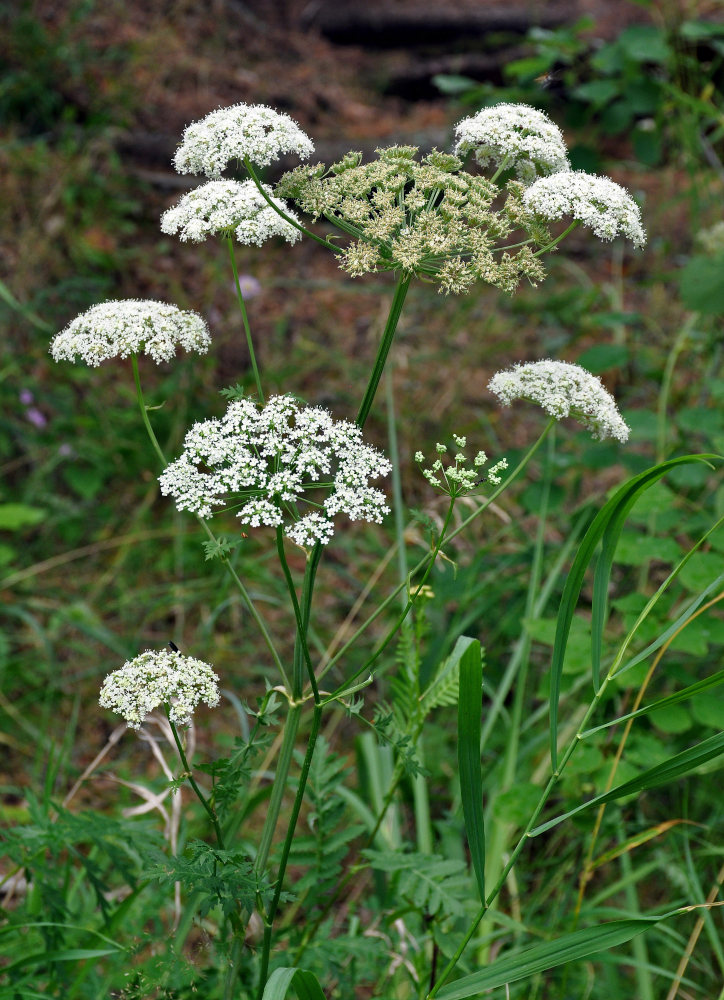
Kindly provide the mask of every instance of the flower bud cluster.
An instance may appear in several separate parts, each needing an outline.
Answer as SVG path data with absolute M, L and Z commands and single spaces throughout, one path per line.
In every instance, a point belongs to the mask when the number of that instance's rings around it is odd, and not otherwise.
M 340 266 L 354 276 L 380 270 L 398 270 L 438 282 L 441 292 L 463 293 L 479 279 L 511 292 L 525 276 L 534 284 L 544 277 L 544 268 L 527 245 L 512 253 L 499 246 L 527 215 L 521 210 L 522 185 L 513 183 L 501 208 L 493 206 L 501 190 L 487 178 L 466 173 L 458 156 L 434 151 L 418 160 L 419 149 L 411 146 L 396 146 L 377 150 L 377 160 L 362 165 L 360 153 L 350 153 L 328 169 L 323 165 L 296 168 L 282 177 L 275 194 L 294 200 L 303 210 L 314 217 L 325 216 L 353 239 L 340 256 Z
M 341 513 L 353 520 L 380 522 L 388 510 L 383 492 L 368 485 L 368 480 L 390 473 L 391 463 L 376 449 L 364 443 L 360 429 L 347 421 L 336 421 L 321 407 L 302 407 L 292 396 L 273 396 L 261 410 L 249 399 L 232 400 L 223 418 L 197 423 L 186 435 L 182 456 L 168 466 L 160 478 L 162 494 L 172 496 L 179 510 L 187 509 L 205 517 L 211 517 L 215 508 L 236 508 L 241 526 L 283 526 L 286 535 L 300 545 L 327 544 L 334 531 L 334 517 Z
M 429 468 L 423 468 L 422 464 L 425 460 L 423 453 L 419 451 L 415 453 L 415 461 L 420 465 L 423 476 L 438 491 L 453 498 L 469 493 L 486 482 L 494 486 L 501 484 L 500 473 L 508 467 L 507 459 L 503 459 L 483 471 L 488 459 L 485 451 L 479 451 L 470 463 L 463 450 L 467 443 L 465 436 L 452 435 L 457 449 L 454 458 L 454 464 L 449 461 L 445 464 L 442 457 L 448 453 L 448 447 L 440 442 L 436 444 L 437 457 Z
M 184 195 L 176 205 L 166 211 L 161 218 L 161 231 L 168 234 L 178 234 L 182 241 L 200 242 L 215 234 L 227 236 L 234 234 L 240 243 L 262 245 L 268 238 L 280 236 L 293 245 L 302 234 L 269 205 L 253 181 L 216 180 L 206 183 Z M 280 200 L 272 198 L 275 205 L 298 222 L 296 215 Z M 272 190 L 266 185 L 261 185 L 271 198 Z
M 578 365 L 550 360 L 544 360 L 536 362 L 516 365 L 511 369 L 499 372 L 490 380 L 488 387 L 506 406 L 519 397 L 538 404 L 550 415 L 558 420 L 571 416 L 592 432 L 594 438 L 601 440 L 611 437 L 625 443 L 629 434 L 629 429 L 619 412 L 614 399 L 597 377 Z
M 119 300 L 98 304 L 77 317 L 62 331 L 52 339 L 50 352 L 55 361 L 66 360 L 74 362 L 78 356 L 90 366 L 95 367 L 105 360 L 115 357 L 125 358 L 143 351 L 159 364 L 175 357 L 177 346 L 202 354 L 206 352 L 211 342 L 206 322 L 194 311 L 183 311 L 173 305 L 151 300 Z
M 200 660 L 183 655 L 176 651 L 153 651 L 147 650 L 107 676 L 103 682 L 99 701 L 101 706 L 110 709 L 123 717 L 131 728 L 138 729 L 146 716 L 157 707 L 169 705 L 169 720 L 178 725 L 189 725 L 195 709 L 201 701 L 210 707 L 217 706 L 219 699 L 218 677 L 210 665 Z

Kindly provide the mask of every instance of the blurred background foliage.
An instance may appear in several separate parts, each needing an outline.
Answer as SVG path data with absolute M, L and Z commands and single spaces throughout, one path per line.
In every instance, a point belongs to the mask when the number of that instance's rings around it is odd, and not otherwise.
M 272 678 L 264 650 L 217 565 L 203 562 L 198 529 L 158 496 L 155 468 L 135 406 L 130 366 L 116 361 L 94 371 L 49 362 L 48 339 L 79 312 L 104 298 L 152 297 L 199 310 L 208 318 L 215 343 L 209 356 L 142 370 L 161 444 L 174 455 L 190 422 L 222 412 L 221 386 L 252 383 L 223 246 L 181 247 L 158 231 L 159 214 L 196 181 L 175 175 L 169 161 L 184 125 L 216 107 L 240 101 L 267 103 L 292 114 L 317 143 L 319 160 L 400 141 L 447 148 L 455 121 L 483 105 L 511 99 L 542 107 L 563 127 L 575 168 L 608 173 L 631 190 L 641 204 L 650 242 L 642 254 L 598 242 L 579 229 L 551 262 L 547 282 L 509 298 L 485 287 L 457 300 L 414 286 L 394 345 L 387 395 L 379 394 L 369 433 L 387 448 L 386 406 L 396 410 L 405 505 L 435 519 L 441 510 L 415 472 L 411 454 L 455 432 L 512 464 L 539 432 L 541 415 L 524 406 L 500 412 L 484 388 L 492 373 L 514 361 L 550 357 L 579 362 L 605 379 L 633 430 L 628 447 L 595 443 L 572 425 L 557 435 L 557 450 L 458 543 L 434 577 L 422 673 L 448 655 L 459 633 L 478 636 L 486 649 L 486 686 L 494 696 L 525 617 L 527 580 L 546 474 L 551 477 L 544 545 L 544 580 L 573 524 L 586 524 L 609 489 L 658 460 L 695 451 L 724 452 L 724 380 L 721 373 L 724 302 L 724 15 L 717 2 L 644 3 L 508 4 L 507 19 L 489 4 L 449 3 L 434 16 L 426 3 L 251 3 L 15 2 L 0 11 L 0 315 L 4 346 L 0 368 L 0 739 L 4 823 L 39 830 L 111 734 L 115 722 L 96 706 L 99 681 L 127 657 L 172 639 L 184 650 L 213 662 L 233 695 L 252 703 Z M 352 417 L 392 290 L 382 279 L 349 280 L 319 247 L 305 243 L 238 250 L 253 331 L 267 385 Z M 619 898 L 646 911 L 662 899 L 701 900 L 720 875 L 722 799 L 713 773 L 609 809 L 600 847 L 620 840 L 622 814 L 636 831 L 676 818 L 677 824 L 618 859 Z M 674 471 L 637 505 L 621 540 L 612 590 L 611 649 L 678 558 L 724 511 L 722 478 L 701 465 Z M 521 823 L 546 751 L 533 724 L 543 716 L 560 575 L 545 606 L 526 620 L 532 668 L 518 772 L 503 778 L 499 757 L 509 696 L 485 746 L 490 813 L 508 833 Z M 161 788 L 165 778 L 142 745 L 128 737 L 75 793 L 60 837 L 46 838 L 33 863 L 47 868 L 47 895 L 27 901 L 33 911 L 80 918 L 98 903 L 80 876 L 73 911 L 61 907 L 53 893 L 89 850 L 79 832 L 75 861 L 67 854 L 74 808 L 114 812 L 139 800 L 117 777 L 140 773 Z M 323 649 L 374 573 L 380 595 L 397 580 L 385 532 L 365 526 L 335 536 L 322 572 L 315 644 Z M 637 722 L 617 774 L 621 780 L 722 727 L 724 700 L 716 690 Z M 571 908 L 588 816 L 551 835 L 519 875 L 532 906 L 524 919 L 543 928 Z M 661 697 L 716 670 L 724 647 L 724 614 L 717 604 L 676 638 L 650 685 L 650 696 Z M 425 738 L 442 809 L 430 818 L 439 853 L 462 856 L 449 825 L 454 772 L 454 724 L 438 713 Z M 272 570 L 270 539 L 261 534 L 238 550 L 238 568 L 284 646 L 288 623 L 282 584 Z M 641 640 L 644 644 L 724 569 L 724 532 L 718 531 L 689 563 Z M 609 738 L 580 756 L 562 788 L 571 801 L 604 789 L 617 743 Z M 588 669 L 589 591 L 584 590 L 564 675 L 571 707 Z M 707 927 L 690 996 L 712 997 L 724 965 L 721 944 Z M 683 921 L 637 963 L 666 966 L 689 932 Z M 644 664 L 625 676 L 610 711 L 627 711 L 647 670 Z M 352 724 L 341 717 L 328 725 L 327 743 L 350 761 Z M 239 722 L 218 712 L 213 737 L 200 725 L 200 747 L 231 741 Z M 99 847 L 93 877 L 112 890 L 118 858 Z M 359 741 L 359 794 L 371 803 L 369 746 Z M 619 996 L 624 972 L 612 965 L 594 996 Z M 401 836 L 410 835 L 413 786 L 403 786 L 399 807 Z M 428 541 L 408 512 L 407 538 L 415 562 Z M 63 976 L 43 980 L 49 995 L 71 996 Z M 133 832 L 138 851 L 155 826 L 145 819 Z M 73 996 L 100 996 L 91 973 Z M 140 923 L 159 923 L 158 907 L 149 902 Z M 4 901 L 11 923 L 22 893 Z M 383 668 L 377 695 L 391 696 Z

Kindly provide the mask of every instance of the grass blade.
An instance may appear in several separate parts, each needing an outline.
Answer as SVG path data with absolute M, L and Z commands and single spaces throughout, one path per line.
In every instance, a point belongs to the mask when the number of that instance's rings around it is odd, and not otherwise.
M 600 683 L 600 657 L 608 584 L 615 548 L 624 522 L 635 501 L 670 470 L 680 465 L 720 459 L 716 454 L 700 454 L 683 456 L 661 463 L 632 478 L 622 486 L 597 514 L 582 541 L 566 581 L 558 613 L 551 668 L 550 712 L 550 749 L 553 772 L 557 770 L 558 707 L 564 658 L 570 629 L 585 573 L 600 543 L 602 547 L 595 575 L 592 628 L 593 689 L 598 690 Z
M 439 992 L 437 1000 L 464 1000 L 478 996 L 483 991 L 526 979 L 544 971 L 576 961 L 585 960 L 598 953 L 624 944 L 665 917 L 664 916 L 617 920 L 583 929 L 550 941 L 510 952 L 484 969 L 462 978 Z
M 469 639 L 460 661 L 458 712 L 458 763 L 465 828 L 481 901 L 485 903 L 485 838 L 482 793 L 482 771 L 480 751 L 481 731 L 482 661 L 482 651 L 478 640 Z

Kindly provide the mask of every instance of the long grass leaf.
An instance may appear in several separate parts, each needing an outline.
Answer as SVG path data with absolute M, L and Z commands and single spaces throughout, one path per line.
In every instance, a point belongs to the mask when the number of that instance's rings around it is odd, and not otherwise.
M 569 811 L 531 830 L 528 836 L 533 837 L 548 830 L 569 818 L 587 809 L 621 797 L 665 784 L 694 770 L 698 767 L 724 753 L 724 733 L 719 733 L 674 756 L 660 764 L 646 770 L 632 779 L 617 786 L 607 792 L 593 798 Z
M 598 953 L 624 944 L 664 918 L 660 916 L 617 920 L 576 931 L 554 940 L 510 952 L 484 969 L 462 978 L 439 992 L 437 1000 L 464 1000 L 477 996 L 483 991 L 526 979 L 545 971 L 573 962 L 587 959 Z
M 482 653 L 479 640 L 469 639 L 460 661 L 458 712 L 458 760 L 462 803 L 465 828 L 481 901 L 485 903 L 485 837 L 482 794 L 482 773 L 480 749 L 481 735 Z
M 550 749 L 553 772 L 557 770 L 558 707 L 563 664 L 572 621 L 586 571 L 604 535 L 605 541 L 596 575 L 596 591 L 594 595 L 594 620 L 592 624 L 592 650 L 596 651 L 593 656 L 593 683 L 596 691 L 600 683 L 600 650 L 605 612 L 605 601 L 613 553 L 623 523 L 631 507 L 643 492 L 660 480 L 668 471 L 682 464 L 719 460 L 720 456 L 711 453 L 678 457 L 657 465 L 634 477 L 623 485 L 598 513 L 584 536 L 566 581 L 558 613 L 551 667 L 550 706 Z

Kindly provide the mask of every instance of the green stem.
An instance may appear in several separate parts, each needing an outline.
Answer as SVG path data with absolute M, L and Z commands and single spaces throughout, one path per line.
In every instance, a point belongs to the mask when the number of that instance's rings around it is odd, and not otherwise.
M 259 613 L 252 599 L 226 555 L 220 558 L 239 590 L 245 605 L 258 627 L 275 664 L 281 675 L 286 688 L 290 689 L 289 681 L 279 656 L 264 622 Z M 135 353 L 131 355 L 138 402 L 142 419 L 151 443 L 164 469 L 169 464 L 160 446 L 150 422 L 141 386 L 137 357 Z M 216 537 L 205 519 L 196 514 L 196 518 L 211 542 L 218 544 Z
M 273 896 L 264 919 L 264 933 L 260 971 L 258 1000 L 262 1000 L 267 978 L 272 942 L 273 926 L 281 895 L 284 878 L 299 815 L 301 810 L 309 772 L 321 724 L 322 706 L 313 667 L 310 659 L 307 640 L 312 597 L 316 572 L 321 554 L 321 544 L 317 544 L 308 558 L 302 592 L 302 606 L 300 607 L 284 550 L 282 529 L 277 528 L 277 549 L 293 605 L 297 629 L 297 641 L 295 645 L 295 668 L 293 690 L 301 694 L 301 679 L 297 678 L 296 664 L 299 658 L 298 649 L 303 656 L 314 697 L 314 710 L 312 724 L 292 810 L 285 837 Z M 275 778 L 275 790 L 278 784 L 286 785 L 288 770 L 281 783 L 278 769 Z
M 261 405 L 264 405 L 265 399 L 261 383 L 260 374 L 258 368 L 245 304 L 239 281 L 239 277 L 235 257 L 233 242 L 233 238 L 230 234 L 227 238 L 227 242 L 237 295 L 239 305 L 249 353 L 256 384 L 258 400 Z
M 385 388 L 387 415 L 388 442 L 389 456 L 392 467 L 392 490 L 394 517 L 395 535 L 397 544 L 398 574 L 400 583 L 404 585 L 408 578 L 408 572 L 407 553 L 404 536 L 404 514 L 397 428 L 394 401 L 394 386 L 391 368 L 386 374 Z M 403 608 L 406 600 L 401 590 L 400 595 Z
M 515 682 L 515 691 L 510 721 L 506 727 L 507 741 L 503 763 L 503 770 L 498 794 L 503 793 L 514 785 L 518 760 L 518 753 L 526 692 L 526 687 L 530 656 L 531 640 L 530 633 L 526 631 L 521 639 L 522 647 L 518 656 L 519 667 Z M 534 617 L 536 598 L 542 575 L 544 540 L 555 445 L 555 436 L 552 432 L 548 438 L 548 444 L 544 467 L 542 489 L 533 557 L 524 613 L 524 620 L 528 621 Z M 486 850 L 489 859 L 486 881 L 491 884 L 495 876 L 494 867 L 503 855 L 510 830 L 509 824 L 494 818 L 491 831 L 488 836 L 488 846 Z
M 320 728 L 322 712 L 322 705 L 315 698 L 315 704 L 312 725 L 292 811 L 284 843 L 273 897 L 266 915 L 260 975 L 258 1000 L 262 1000 L 264 989 L 266 983 L 271 946 L 274 919 L 277 911 L 282 889 L 284 876 L 305 791 L 309 772 Z
M 264 824 L 255 862 L 255 869 L 258 875 L 262 875 L 266 867 L 275 829 L 282 803 L 296 739 L 302 712 L 302 705 L 298 703 L 291 703 L 284 727 L 282 744 Z
M 446 531 L 452 517 L 455 500 L 451 496 L 446 516 L 435 546 L 429 557 L 428 565 L 414 593 L 408 598 L 402 611 L 375 651 L 358 670 L 353 673 L 338 689 L 326 698 L 323 704 L 327 704 L 336 700 L 341 696 L 354 680 L 369 669 L 379 657 L 394 637 L 416 601 L 432 569 L 445 537 Z M 326 667 L 325 672 L 339 657 L 348 646 L 354 641 L 354 636 Z
M 569 234 L 579 224 L 578 220 L 574 220 L 562 233 L 551 242 L 534 253 L 533 256 L 536 257 L 541 255 L 551 250 Z
M 385 365 L 395 334 L 407 293 L 412 279 L 412 275 L 401 272 L 398 276 L 394 294 L 389 313 L 378 349 L 371 375 L 355 421 L 359 429 L 363 428 L 369 414 Z
M 306 236 L 336 253 L 342 252 L 342 248 L 318 236 L 304 227 L 296 220 L 282 210 L 269 195 L 249 160 L 245 157 L 244 164 L 251 178 L 254 182 L 262 196 L 272 209 L 290 225 Z
M 220 848 L 224 850 L 224 840 L 216 814 L 201 791 L 193 776 L 175 725 L 170 718 L 170 712 L 167 704 L 164 709 L 184 768 L 184 777 L 187 778 L 194 792 L 204 808 L 213 825 Z
M 282 526 L 278 526 L 276 530 L 277 551 L 289 592 L 294 612 L 297 629 L 297 633 L 314 696 L 315 704 L 319 703 L 319 694 L 306 636 L 306 630 L 293 581 L 284 550 L 283 530 Z M 302 691 L 298 690 L 297 696 L 301 695 Z
M 266 816 L 255 864 L 256 871 L 261 875 L 266 866 L 285 791 L 302 710 L 303 671 L 305 659 L 302 651 L 299 631 L 297 631 L 294 654 L 294 665 L 290 708 L 284 728 L 282 745 Z M 302 600 L 299 609 L 305 644 L 308 627 L 312 594 L 316 572 L 321 554 L 321 544 L 317 543 L 308 557 L 302 591 Z
M 140 379 L 140 375 L 138 363 L 138 358 L 136 353 L 132 353 L 131 358 L 138 403 L 142 419 L 151 443 L 158 457 L 163 468 L 165 468 L 168 464 L 151 424 L 143 395 Z

